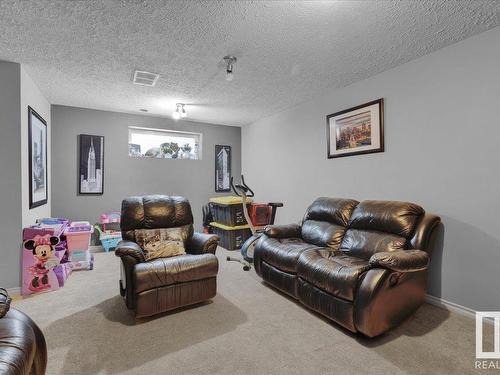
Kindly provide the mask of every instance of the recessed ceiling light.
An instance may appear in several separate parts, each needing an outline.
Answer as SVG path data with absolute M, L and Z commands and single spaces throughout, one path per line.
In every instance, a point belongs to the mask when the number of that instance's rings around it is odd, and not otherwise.
M 178 119 L 187 117 L 187 113 L 184 107 L 185 107 L 185 104 L 181 103 L 176 103 L 176 108 L 172 115 L 175 120 L 179 120 Z

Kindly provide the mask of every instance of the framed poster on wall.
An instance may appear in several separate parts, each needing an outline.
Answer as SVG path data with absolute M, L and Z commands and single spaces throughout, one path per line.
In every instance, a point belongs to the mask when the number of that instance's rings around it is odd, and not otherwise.
M 231 167 L 231 146 L 223 145 L 215 145 L 215 192 L 230 192 Z
M 47 158 L 47 123 L 37 112 L 28 106 L 28 136 L 29 178 L 29 208 L 31 209 L 46 204 L 48 199 L 48 181 Z
M 327 116 L 326 120 L 327 124 L 327 146 L 328 158 L 334 158 L 380 152 L 384 152 L 384 103 L 382 98 L 374 101 L 341 111 Z
M 104 137 L 96 135 L 82 135 L 79 135 L 79 184 L 78 193 L 81 195 L 102 195 L 104 187 Z

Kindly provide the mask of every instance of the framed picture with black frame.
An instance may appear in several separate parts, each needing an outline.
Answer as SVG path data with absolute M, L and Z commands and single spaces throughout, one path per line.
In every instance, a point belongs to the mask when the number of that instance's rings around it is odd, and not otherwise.
M 104 136 L 94 135 L 88 135 L 82 134 L 78 136 L 79 144 L 79 155 L 78 168 L 79 172 L 78 181 L 78 195 L 102 195 L 104 191 Z
M 47 203 L 48 199 L 48 174 L 47 151 L 47 123 L 34 109 L 28 106 L 28 146 L 29 168 L 29 209 L 41 206 Z
M 229 192 L 231 188 L 230 189 L 231 169 L 231 146 L 223 145 L 215 145 L 215 192 Z
M 336 158 L 364 154 L 382 152 L 384 151 L 384 102 L 382 98 L 361 105 L 328 115 L 326 118 L 327 134 L 327 154 L 328 158 Z

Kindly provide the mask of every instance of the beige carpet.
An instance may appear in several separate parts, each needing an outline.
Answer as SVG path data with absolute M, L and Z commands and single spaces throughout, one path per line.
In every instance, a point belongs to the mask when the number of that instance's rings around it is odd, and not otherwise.
M 112 253 L 97 253 L 95 270 L 75 272 L 71 275 L 65 287 L 58 291 L 15 301 L 14 306 L 30 315 L 40 325 L 46 336 L 49 354 L 47 374 L 268 374 L 459 374 L 472 373 L 475 359 L 474 321 L 429 305 L 422 307 L 415 316 L 399 328 L 379 338 L 371 340 L 354 335 L 310 312 L 298 304 L 263 284 L 253 271 L 244 272 L 240 264 L 226 261 L 227 250 L 219 249 L 218 253 L 220 264 L 218 295 L 210 302 L 155 318 L 136 322 L 128 312 L 118 291 L 119 259 Z

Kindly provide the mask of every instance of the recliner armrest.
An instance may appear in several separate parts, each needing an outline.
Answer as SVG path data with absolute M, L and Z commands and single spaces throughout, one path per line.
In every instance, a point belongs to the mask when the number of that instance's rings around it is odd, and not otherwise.
M 273 238 L 301 238 L 301 226 L 297 224 L 288 224 L 286 225 L 269 225 L 264 228 L 264 232 L 268 237 Z
M 141 263 L 145 261 L 145 256 L 143 251 L 140 246 L 136 243 L 131 241 L 127 241 L 123 240 L 125 241 L 120 241 L 115 249 L 115 255 L 121 257 L 131 256 L 137 263 Z
M 429 263 L 429 257 L 426 252 L 419 250 L 399 250 L 401 251 L 387 252 L 379 252 L 372 255 L 369 261 L 369 264 L 374 267 L 379 267 L 389 269 L 398 272 L 414 272 L 426 270 Z
M 220 239 L 217 235 L 211 234 L 207 234 L 195 232 L 191 238 L 186 242 L 186 252 L 190 254 L 197 254 L 210 253 L 215 254 L 216 249 L 218 245 Z

